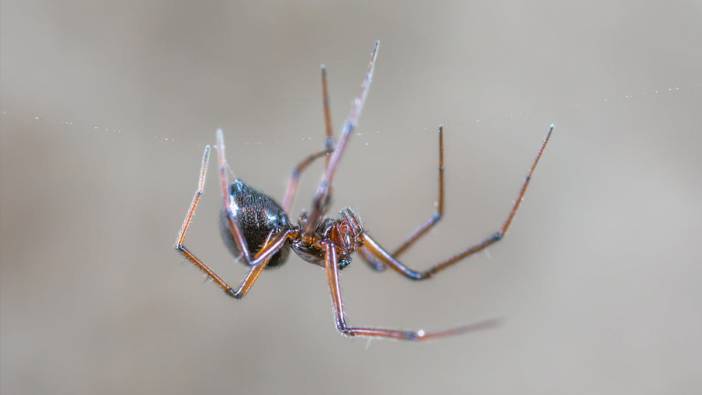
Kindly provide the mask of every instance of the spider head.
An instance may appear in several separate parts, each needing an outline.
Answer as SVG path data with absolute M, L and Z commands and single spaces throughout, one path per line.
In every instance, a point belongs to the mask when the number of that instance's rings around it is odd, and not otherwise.
M 357 215 L 351 209 L 347 208 L 342 210 L 337 218 L 325 217 L 317 227 L 313 235 L 307 236 L 303 235 L 292 242 L 292 247 L 296 254 L 306 261 L 323 266 L 324 264 L 325 252 L 322 242 L 327 240 L 332 242 L 337 253 L 338 265 L 341 270 L 351 263 L 351 256 L 356 249 L 361 246 L 361 239 L 363 232 L 363 228 Z M 298 229 L 303 229 L 308 220 L 307 214 L 304 212 L 300 215 Z
M 329 237 L 338 248 L 340 250 L 342 259 L 351 255 L 361 244 L 361 237 L 363 233 L 363 228 L 360 220 L 356 214 L 349 208 L 345 208 L 340 212 L 340 216 L 329 230 Z

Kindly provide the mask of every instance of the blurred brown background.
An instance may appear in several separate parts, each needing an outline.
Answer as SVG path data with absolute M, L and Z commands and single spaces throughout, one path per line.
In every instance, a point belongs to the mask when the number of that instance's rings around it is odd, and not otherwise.
M 632 1 L 558 2 L 488 1 L 414 2 L 61 1 L 3 0 L 0 4 L 1 128 L 0 139 L 0 393 L 5 394 L 159 394 L 230 393 L 243 394 L 376 393 L 577 394 L 696 394 L 702 392 L 702 268 L 698 246 L 702 232 L 701 187 L 702 7 L 699 1 L 648 2 Z M 558 128 L 510 234 L 503 243 L 428 282 L 411 283 L 393 273 L 374 274 L 358 260 L 342 274 L 350 323 L 434 329 L 500 316 L 504 322 L 497 329 L 426 344 L 344 339 L 335 332 L 323 271 L 294 257 L 279 270 L 265 272 L 245 301 L 230 301 L 171 249 L 194 189 L 202 147 L 214 141 L 214 129 L 224 127 L 231 166 L 247 181 L 279 199 L 293 163 L 322 146 L 319 64 L 328 64 L 335 125 L 340 125 L 358 88 L 374 38 L 382 41 L 375 81 L 359 129 L 339 170 L 334 211 L 352 205 L 375 236 L 390 248 L 432 212 L 435 198 L 436 125 L 446 124 L 448 217 L 405 259 L 420 269 L 495 231 L 503 219 L 550 122 Z M 217 231 L 218 193 L 213 170 L 188 245 L 235 284 L 245 270 L 228 255 Z M 321 169 L 315 167 L 304 180 L 294 213 L 307 206 Z

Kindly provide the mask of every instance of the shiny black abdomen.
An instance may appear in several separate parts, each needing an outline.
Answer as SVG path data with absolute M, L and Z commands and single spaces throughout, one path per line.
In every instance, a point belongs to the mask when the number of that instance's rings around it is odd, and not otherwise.
M 252 188 L 237 178 L 229 187 L 229 210 L 238 224 L 246 240 L 249 251 L 252 257 L 261 249 L 271 231 L 281 231 L 290 228 L 288 217 L 282 208 L 270 197 Z M 220 224 L 221 233 L 225 243 L 233 255 L 239 258 L 240 252 L 230 232 L 225 211 L 222 210 Z M 286 243 L 283 248 L 273 256 L 267 268 L 278 266 L 284 263 L 289 254 L 290 246 Z

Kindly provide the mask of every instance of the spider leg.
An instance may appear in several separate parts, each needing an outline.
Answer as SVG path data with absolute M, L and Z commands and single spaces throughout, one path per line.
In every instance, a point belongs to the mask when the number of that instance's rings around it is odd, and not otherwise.
M 342 128 L 340 137 L 332 154 L 314 197 L 312 207 L 310 211 L 309 218 L 304 230 L 304 234 L 309 234 L 313 232 L 321 218 L 328 208 L 330 201 L 331 188 L 336 170 L 350 138 L 357 125 L 371 84 L 380 41 L 376 41 L 371 53 L 370 59 L 367 72 L 361 86 L 361 93 L 357 96 L 353 102 L 352 107 Z
M 175 248 L 178 252 L 182 254 L 186 259 L 203 272 L 228 294 L 236 298 L 241 298 L 246 294 L 258 277 L 269 261 L 271 256 L 283 246 L 290 232 L 282 232 L 276 235 L 270 234 L 261 250 L 257 252 L 254 261 L 261 263 L 252 267 L 238 288 L 234 289 L 205 263 L 191 252 L 185 245 L 185 239 L 204 191 L 206 176 L 206 172 L 208 165 L 211 148 L 208 144 L 204 150 L 199 175 L 198 186 L 176 239 Z
M 532 176 L 541 157 L 550 139 L 554 126 L 550 125 L 547 135 L 532 163 L 528 174 L 520 189 L 518 196 L 507 217 L 498 231 L 482 241 L 447 259 L 435 265 L 424 271 L 417 271 L 412 269 L 397 259 L 366 233 L 362 234 L 363 242 L 363 247 L 376 258 L 396 271 L 413 280 L 422 280 L 428 278 L 437 273 L 472 255 L 485 249 L 491 245 L 503 239 L 509 229 L 514 218 L 523 200 Z
M 330 151 L 329 148 L 321 151 L 311 154 L 296 165 L 289 178 L 285 194 L 282 201 L 282 208 L 286 213 L 290 213 L 297 190 L 302 172 L 313 162 L 317 159 L 327 155 Z
M 333 137 L 333 126 L 331 117 L 330 102 L 328 90 L 327 73 L 325 65 L 321 65 L 322 92 L 323 102 L 323 110 L 325 125 L 325 147 L 327 151 L 327 154 L 325 158 L 325 168 L 328 167 L 331 152 L 333 152 L 335 144 Z
M 187 211 L 186 216 L 176 239 L 175 249 L 193 264 L 211 278 L 218 286 L 226 291 L 232 288 L 225 281 L 203 262 L 188 250 L 184 244 L 186 235 L 192 222 L 196 210 L 200 202 L 204 189 L 206 176 L 206 172 L 208 165 L 211 148 L 208 144 L 204 150 L 200 171 L 198 183 L 198 187 L 195 193 L 192 201 Z
M 381 272 L 388 268 L 383 262 L 379 260 L 370 252 L 363 246 L 357 250 L 358 254 L 361 258 L 373 271 Z
M 323 110 L 325 126 L 325 150 L 311 154 L 300 162 L 293 170 L 288 182 L 285 194 L 282 201 L 283 210 L 289 213 L 295 197 L 301 174 L 313 161 L 325 155 L 325 169 L 329 162 L 330 155 L 334 149 L 334 145 L 332 122 L 331 118 L 330 103 L 328 91 L 327 74 L 325 65 L 321 65 L 322 94 L 323 98 Z
M 413 233 L 404 240 L 400 246 L 395 249 L 392 253 L 393 257 L 398 257 L 407 250 L 419 239 L 426 234 L 427 234 L 430 229 L 440 221 L 444 213 L 444 204 L 445 200 L 444 195 L 444 150 L 443 125 L 438 128 L 439 150 L 438 177 L 438 197 L 436 210 L 428 220 L 417 228 Z
M 445 200 L 444 195 L 444 150 L 443 125 L 438 128 L 439 150 L 438 175 L 438 198 L 435 211 L 428 220 L 421 225 L 402 242 L 391 254 L 393 257 L 397 258 L 412 246 L 415 242 L 428 233 L 428 231 L 440 221 L 444 213 Z M 363 260 L 369 264 L 375 271 L 382 271 L 387 267 L 372 255 L 365 247 L 359 249 L 359 254 Z
M 326 137 L 325 144 L 328 153 L 325 158 L 325 168 L 329 166 L 330 155 L 333 151 L 335 145 L 333 137 L 333 131 L 328 90 L 327 73 L 326 66 L 322 65 L 321 68 L 322 90 L 323 100 L 323 108 L 325 123 L 325 133 Z M 359 250 L 359 254 L 366 263 L 375 271 L 384 271 L 387 267 L 382 263 L 377 261 L 372 255 L 362 249 Z M 329 195 L 333 194 L 329 185 Z
M 362 327 L 354 327 L 347 324 L 340 287 L 339 273 L 337 257 L 335 249 L 331 242 L 328 241 L 324 243 L 325 249 L 325 270 L 335 312 L 335 323 L 338 330 L 341 334 L 348 336 L 371 337 L 389 338 L 400 340 L 421 341 L 457 335 L 488 328 L 495 326 L 498 322 L 495 319 L 483 321 L 469 325 L 456 327 L 451 329 L 429 332 L 422 330 L 409 330 L 389 329 Z
M 230 289 L 226 290 L 227 294 L 237 299 L 240 299 L 247 295 L 247 294 L 251 288 L 270 261 L 270 256 L 265 259 L 259 264 L 250 267 L 247 273 L 236 290 Z M 262 248 L 255 256 L 256 259 L 260 258 L 264 251 L 268 249 L 275 249 L 275 253 L 283 246 L 282 242 L 277 248 L 274 247 L 280 240 L 285 241 L 291 233 L 289 230 L 285 232 L 281 232 L 275 235 L 272 231 L 268 236 Z

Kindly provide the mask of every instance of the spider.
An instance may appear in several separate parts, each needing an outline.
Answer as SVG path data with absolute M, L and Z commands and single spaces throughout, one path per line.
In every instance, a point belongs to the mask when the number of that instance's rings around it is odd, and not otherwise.
M 256 190 L 234 175 L 225 158 L 225 148 L 222 130 L 218 129 L 216 135 L 216 148 L 223 205 L 221 213 L 221 233 L 230 252 L 250 268 L 236 289 L 223 279 L 185 246 L 185 238 L 203 194 L 211 147 L 206 145 L 202 158 L 197 188 L 177 237 L 175 248 L 190 262 L 202 271 L 229 296 L 238 299 L 245 297 L 264 269 L 284 264 L 291 249 L 305 261 L 322 266 L 325 270 L 334 310 L 336 327 L 342 335 L 418 341 L 460 334 L 492 326 L 497 322 L 490 320 L 440 331 L 404 330 L 352 326 L 347 323 L 340 287 L 339 271 L 351 263 L 352 255 L 355 251 L 374 270 L 381 271 L 388 267 L 411 280 L 424 280 L 503 239 L 523 199 L 533 173 L 554 130 L 551 125 L 522 185 L 515 202 L 498 231 L 480 242 L 422 271 L 414 270 L 397 259 L 440 221 L 444 214 L 444 158 L 443 127 L 438 128 L 439 151 L 438 172 L 438 202 L 435 213 L 412 233 L 392 252 L 382 247 L 364 228 L 357 214 L 350 208 L 343 208 L 336 218 L 325 216 L 330 205 L 334 176 L 353 131 L 356 127 L 371 84 L 379 46 L 377 40 L 372 50 L 367 72 L 361 86 L 360 95 L 353 101 L 350 112 L 343 125 L 338 142 L 334 142 L 330 112 L 326 68 L 321 68 L 323 107 L 326 134 L 325 149 L 308 156 L 293 169 L 281 205 L 265 194 Z M 288 216 L 294 200 L 301 174 L 313 161 L 325 157 L 325 169 L 312 201 L 310 210 L 301 214 L 297 224 L 291 223 Z

